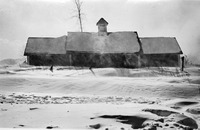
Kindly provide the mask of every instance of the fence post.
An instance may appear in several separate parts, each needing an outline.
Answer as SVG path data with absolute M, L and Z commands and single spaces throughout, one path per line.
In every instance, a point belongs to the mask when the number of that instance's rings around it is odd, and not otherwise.
M 181 71 L 184 71 L 184 66 L 185 60 L 183 55 L 181 58 Z

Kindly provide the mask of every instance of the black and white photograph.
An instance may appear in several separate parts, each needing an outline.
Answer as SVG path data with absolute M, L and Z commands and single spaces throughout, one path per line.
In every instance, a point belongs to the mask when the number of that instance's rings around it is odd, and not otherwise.
M 96 130 L 200 130 L 200 0 L 0 0 L 0 130 L 16 129 L 18 130 L 35 129 Z

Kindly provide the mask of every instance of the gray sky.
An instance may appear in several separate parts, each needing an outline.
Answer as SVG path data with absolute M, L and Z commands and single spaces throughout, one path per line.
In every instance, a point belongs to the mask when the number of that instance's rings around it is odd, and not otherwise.
M 153 36 L 156 37 L 160 36 L 171 37 L 176 37 L 184 53 L 190 57 L 195 62 L 200 63 L 200 1 L 196 0 L 83 0 L 83 4 L 82 9 L 85 15 L 84 17 L 83 24 L 84 31 L 91 32 L 97 32 L 96 22 L 102 17 L 103 17 L 109 22 L 108 31 L 112 32 L 117 31 L 137 31 L 140 37 L 149 37 Z M 28 37 L 32 36 L 39 37 L 58 37 L 63 35 L 67 35 L 67 32 L 72 31 L 79 31 L 79 26 L 76 18 L 72 18 L 75 14 L 74 10 L 75 6 L 72 0 L 0 0 L 0 60 L 7 58 L 22 58 L 26 42 Z

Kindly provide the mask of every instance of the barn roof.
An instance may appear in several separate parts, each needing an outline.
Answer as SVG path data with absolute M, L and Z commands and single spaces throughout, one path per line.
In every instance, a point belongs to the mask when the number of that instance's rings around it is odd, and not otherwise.
M 140 49 L 138 36 L 136 32 L 120 32 L 108 33 L 108 35 L 103 36 L 99 36 L 98 33 L 80 32 L 70 32 L 68 33 L 67 44 L 67 51 L 76 51 L 83 52 L 102 53 L 132 53 L 139 52 Z
M 143 53 L 146 54 L 167 54 L 171 53 L 182 54 L 182 51 L 175 37 L 143 37 L 145 38 L 140 38 L 142 45 Z
M 66 54 L 66 46 L 67 36 L 62 36 L 57 38 L 41 37 L 29 37 L 27 42 L 24 55 L 35 54 Z

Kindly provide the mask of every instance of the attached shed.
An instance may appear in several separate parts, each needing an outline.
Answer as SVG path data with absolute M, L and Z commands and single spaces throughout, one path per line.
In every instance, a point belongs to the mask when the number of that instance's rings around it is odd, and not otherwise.
M 28 38 L 25 50 L 24 55 L 27 56 L 27 60 L 28 64 L 33 65 L 38 65 L 36 66 L 45 65 L 67 65 L 69 64 L 69 60 L 67 60 L 68 56 L 66 54 L 66 48 L 67 36 L 62 36 L 57 38 L 41 37 L 30 37 Z
M 80 66 L 97 67 L 124 67 L 129 68 L 129 67 L 133 68 L 138 67 L 138 57 L 140 50 L 139 38 L 136 32 L 119 32 L 107 33 L 105 32 L 102 36 L 102 31 L 100 35 L 98 34 L 100 33 L 79 32 L 70 32 L 68 33 L 67 44 L 67 53 L 71 55 L 71 61 L 72 65 L 76 66 Z
M 141 56 L 141 65 L 145 67 L 159 67 L 163 66 L 170 67 L 179 67 L 180 65 L 180 54 L 183 54 L 181 49 L 175 37 L 147 37 L 143 38 L 140 38 L 142 47 L 143 54 Z

